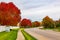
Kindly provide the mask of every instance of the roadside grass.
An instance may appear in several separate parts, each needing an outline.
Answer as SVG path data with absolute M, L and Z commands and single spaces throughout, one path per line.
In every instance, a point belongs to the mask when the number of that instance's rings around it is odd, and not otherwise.
M 60 27 L 53 29 L 55 31 L 60 32 Z
M 58 32 L 60 32 L 60 27 L 56 28 L 43 28 L 43 30 L 52 30 Z
M 12 30 L 9 32 L 0 32 L 0 40 L 16 40 L 17 36 L 17 34 L 18 30 Z
M 43 28 L 43 30 L 53 30 L 55 28 Z
M 26 32 L 25 33 L 24 28 L 22 28 L 20 29 L 25 38 L 25 40 L 38 40 L 32 36 Z

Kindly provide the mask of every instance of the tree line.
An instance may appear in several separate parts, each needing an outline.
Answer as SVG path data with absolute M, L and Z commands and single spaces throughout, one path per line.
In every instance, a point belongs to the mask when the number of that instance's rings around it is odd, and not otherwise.
M 41 22 L 39 21 L 35 21 L 33 22 L 29 19 L 25 18 L 21 20 L 21 12 L 19 8 L 15 6 L 12 2 L 7 3 L 3 2 L 1 2 L 0 5 L 0 25 L 13 26 L 17 26 L 18 22 L 19 24 L 19 26 L 22 27 L 38 27 L 43 26 L 45 28 L 55 28 L 60 27 L 60 19 L 58 20 L 54 20 L 48 16 L 44 17 Z
M 30 27 L 38 27 L 43 26 L 45 28 L 56 28 L 60 27 L 60 19 L 58 20 L 54 20 L 48 16 L 47 16 L 43 18 L 41 22 L 39 21 L 30 22 L 32 21 L 28 19 L 23 19 L 20 24 L 20 26 L 22 26 L 27 27 L 25 26 Z

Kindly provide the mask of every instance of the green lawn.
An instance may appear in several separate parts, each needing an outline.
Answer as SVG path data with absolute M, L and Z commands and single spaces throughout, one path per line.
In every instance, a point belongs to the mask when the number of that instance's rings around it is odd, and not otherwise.
M 17 34 L 18 30 L 12 30 L 9 32 L 0 32 L 0 40 L 16 40 L 17 36 Z
M 37 40 L 37 39 L 31 36 L 31 35 L 24 31 L 24 29 L 21 29 L 21 31 L 25 38 L 25 40 Z
M 43 30 L 53 30 L 55 28 L 43 28 Z
M 43 30 L 52 30 L 58 32 L 60 32 L 60 27 L 56 28 L 43 28 Z
M 60 27 L 53 29 L 55 31 L 60 32 Z

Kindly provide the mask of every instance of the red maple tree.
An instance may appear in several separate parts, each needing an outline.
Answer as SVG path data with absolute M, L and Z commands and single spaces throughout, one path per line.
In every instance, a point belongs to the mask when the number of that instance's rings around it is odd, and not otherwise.
M 20 25 L 25 27 L 28 26 L 32 26 L 31 20 L 25 18 L 25 19 L 22 20 L 20 24 Z
M 33 23 L 32 21 L 32 26 L 35 27 L 36 27 L 40 26 L 40 22 L 38 21 L 34 21 Z
M 40 26 L 40 22 L 36 21 L 34 23 L 36 27 Z
M 20 14 L 21 14 L 20 10 L 11 2 L 8 3 L 2 2 L 0 4 L 0 25 L 7 25 L 16 26 L 18 22 L 19 22 L 21 18 Z

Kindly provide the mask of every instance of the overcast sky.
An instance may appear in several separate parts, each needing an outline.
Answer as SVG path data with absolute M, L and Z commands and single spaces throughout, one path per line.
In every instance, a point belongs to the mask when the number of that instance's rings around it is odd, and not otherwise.
M 27 18 L 33 21 L 41 21 L 43 17 L 44 18 L 46 16 L 48 16 L 54 19 L 55 20 L 59 19 L 60 17 L 60 0 L 0 0 L 0 2 L 13 2 L 20 10 L 21 8 L 21 14 L 22 18 Z

